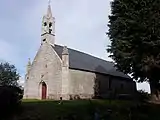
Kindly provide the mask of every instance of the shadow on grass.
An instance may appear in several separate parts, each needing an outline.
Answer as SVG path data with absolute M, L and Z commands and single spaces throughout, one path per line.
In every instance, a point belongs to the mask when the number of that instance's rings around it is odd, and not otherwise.
M 16 120 L 93 120 L 95 112 L 99 113 L 100 118 L 106 120 L 125 120 L 123 119 L 130 120 L 158 120 L 160 119 L 159 110 L 160 112 L 160 105 L 148 104 L 142 104 L 138 105 L 132 101 L 122 101 L 116 100 L 112 101 L 104 100 L 90 100 L 92 101 L 86 100 L 81 100 L 67 101 L 63 101 L 63 104 L 59 104 L 59 101 L 50 101 L 30 100 L 23 100 L 22 105 L 21 113 L 20 113 L 16 116 Z

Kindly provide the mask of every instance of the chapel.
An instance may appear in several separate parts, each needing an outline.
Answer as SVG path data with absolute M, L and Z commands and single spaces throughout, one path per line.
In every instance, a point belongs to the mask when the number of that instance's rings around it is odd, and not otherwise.
M 133 94 L 136 90 L 136 83 L 127 75 L 117 70 L 113 63 L 93 56 L 83 52 L 72 49 L 66 46 L 62 46 L 55 43 L 55 18 L 52 14 L 51 5 L 48 5 L 47 13 L 43 17 L 42 24 L 41 43 L 37 53 L 36 54 L 34 59 L 32 62 L 29 60 L 27 65 L 27 69 L 25 77 L 24 94 L 24 99 L 53 99 L 58 100 L 62 98 L 66 100 L 76 99 L 78 98 L 83 99 L 92 98 L 96 96 L 100 96 L 103 98 L 107 98 L 110 93 L 121 94 Z

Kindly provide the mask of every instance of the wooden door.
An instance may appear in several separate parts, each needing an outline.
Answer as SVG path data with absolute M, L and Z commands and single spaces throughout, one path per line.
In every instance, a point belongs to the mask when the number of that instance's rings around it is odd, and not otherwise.
M 47 91 L 47 87 L 45 83 L 42 83 L 42 99 L 46 99 Z

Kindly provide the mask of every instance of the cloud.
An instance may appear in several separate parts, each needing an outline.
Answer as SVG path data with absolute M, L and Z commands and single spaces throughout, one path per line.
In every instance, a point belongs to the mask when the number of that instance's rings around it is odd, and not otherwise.
M 106 34 L 105 33 L 107 32 L 108 16 L 110 13 L 110 0 L 99 0 L 101 1 L 95 0 L 51 0 L 53 15 L 56 19 L 56 44 L 67 45 L 68 47 L 76 49 L 93 55 L 97 57 L 102 58 L 106 60 L 112 61 L 112 59 L 107 57 L 109 55 L 106 50 L 106 49 L 110 42 Z M 1 16 L 0 23 L 1 28 L 0 31 L 0 55 L 1 53 L 0 59 L 8 61 L 16 65 L 16 66 L 23 77 L 25 73 L 25 68 L 27 61 L 29 57 L 33 59 L 40 45 L 41 39 L 41 28 L 42 16 L 46 13 L 47 9 L 47 4 L 48 4 L 46 0 L 29 0 L 25 1 L 15 0 L 2 0 L 0 7 L 0 12 Z
M 110 8 L 109 5 L 109 1 L 104 0 L 100 1 L 92 0 L 70 0 L 66 1 L 58 0 L 60 1 L 54 0 L 52 3 L 52 7 L 53 15 L 55 16 L 56 20 L 56 43 L 59 44 L 66 45 L 69 47 L 82 51 L 107 59 L 106 55 L 104 55 L 106 52 L 106 47 L 109 42 L 109 41 L 105 33 L 107 29 L 108 16 Z M 47 2 L 41 1 L 39 1 L 34 7 L 30 8 L 24 16 L 24 19 L 25 23 L 24 23 L 28 36 L 32 36 L 32 39 L 29 40 L 29 42 L 32 42 L 33 51 L 37 50 L 40 43 L 41 25 L 42 17 L 46 12 L 47 6 Z M 95 51 L 95 47 L 97 48 Z M 87 47 L 90 46 L 90 48 Z

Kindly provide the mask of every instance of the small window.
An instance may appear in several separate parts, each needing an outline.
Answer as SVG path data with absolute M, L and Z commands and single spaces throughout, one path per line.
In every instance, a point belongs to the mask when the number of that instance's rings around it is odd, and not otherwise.
M 49 34 L 53 33 L 52 32 L 52 29 L 49 29 Z
M 26 78 L 29 79 L 29 77 Z
M 43 41 L 46 41 L 46 39 L 43 39 Z
M 47 24 L 48 23 L 44 22 L 44 26 L 47 26 Z
M 45 75 L 41 75 L 41 78 L 45 77 L 43 76 Z
M 50 21 L 49 26 L 50 27 L 52 27 L 52 23 Z
M 47 69 L 47 64 L 45 66 Z

